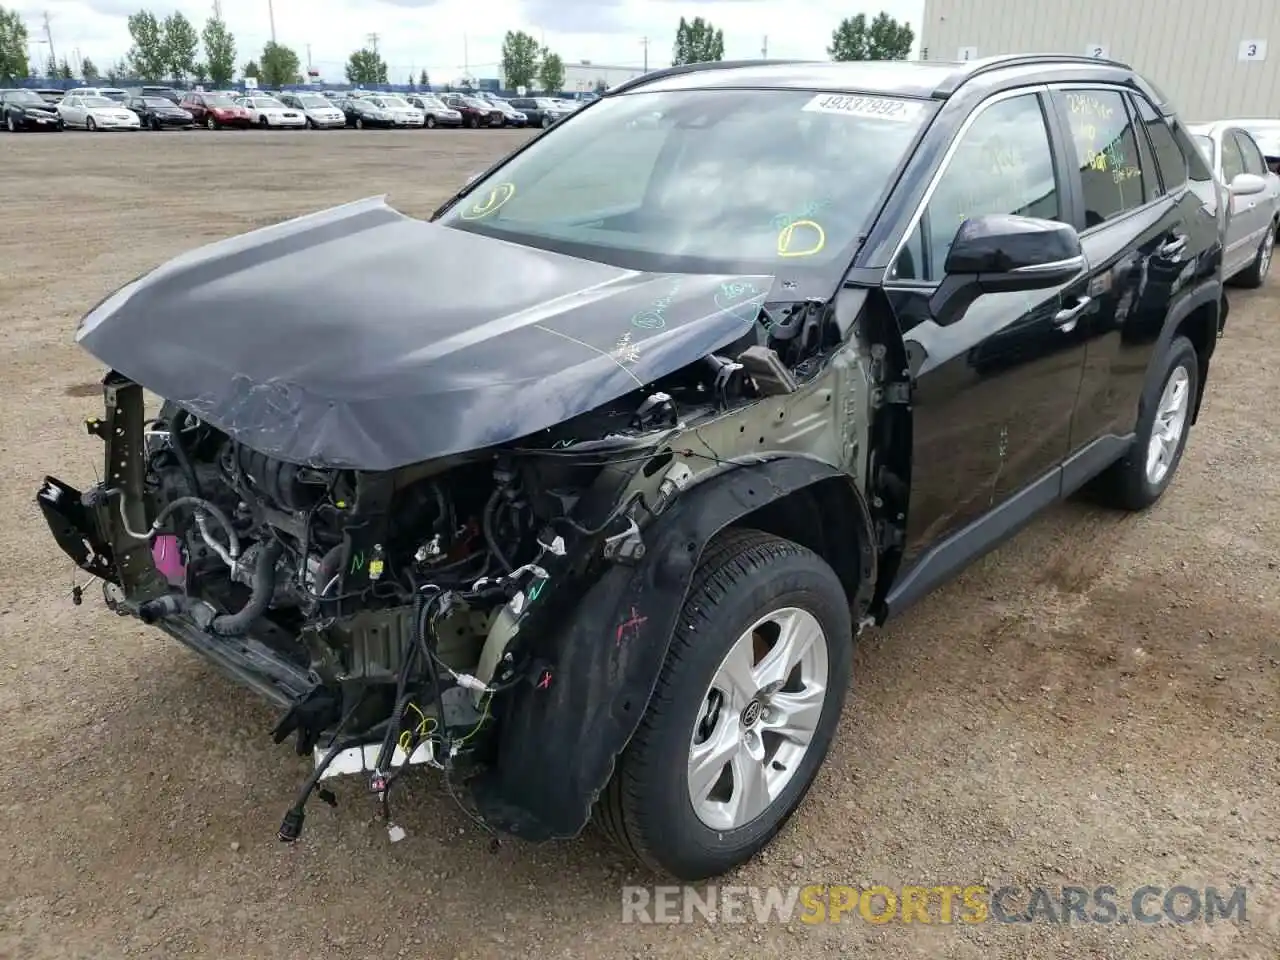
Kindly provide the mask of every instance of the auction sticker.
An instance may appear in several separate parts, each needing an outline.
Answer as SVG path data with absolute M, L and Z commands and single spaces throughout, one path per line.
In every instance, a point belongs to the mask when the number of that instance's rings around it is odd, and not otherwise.
M 919 102 L 892 98 L 837 94 L 820 94 L 812 99 L 803 107 L 803 111 L 837 114 L 866 119 L 878 119 L 901 122 L 913 120 L 918 116 L 922 106 Z

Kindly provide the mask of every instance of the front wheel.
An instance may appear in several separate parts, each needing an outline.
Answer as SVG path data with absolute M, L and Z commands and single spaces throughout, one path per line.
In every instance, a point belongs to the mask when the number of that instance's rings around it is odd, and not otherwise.
M 1128 453 L 1099 476 L 1095 491 L 1105 504 L 1124 510 L 1140 511 L 1154 504 L 1170 485 L 1182 458 L 1200 385 L 1197 353 L 1190 340 L 1178 335 L 1170 343 L 1159 366 L 1161 376 L 1151 393 L 1143 398 L 1135 437 Z
M 545 129 L 549 127 L 552 121 L 549 116 L 544 115 L 541 120 L 541 127 Z
M 430 129 L 434 129 L 436 126 L 436 121 L 434 116 L 429 115 L 424 119 L 424 124 L 425 128 Z
M 1254 262 L 1244 271 L 1239 276 L 1238 281 L 1239 285 L 1245 288 L 1255 289 L 1264 285 L 1272 260 L 1277 230 L 1277 224 L 1272 221 L 1258 249 Z
M 85 124 L 87 132 L 95 132 L 97 128 L 96 122 L 93 117 L 88 117 Z
M 752 530 L 730 530 L 711 543 L 693 578 L 659 681 L 639 727 L 620 759 L 594 813 L 598 825 L 647 868 L 690 882 L 721 875 L 746 862 L 770 842 L 803 801 L 827 753 L 839 720 L 851 672 L 852 624 L 847 598 L 838 576 L 820 557 L 795 543 Z
M 360 130 L 364 130 L 364 122 L 362 118 L 356 118 L 354 125 L 356 129 Z
M 211 115 L 206 118 L 206 126 L 208 130 L 216 130 L 219 128 L 217 122 L 214 117 Z
M 12 115 L 13 114 L 7 114 L 5 119 L 6 129 L 11 133 L 16 133 L 17 131 L 16 123 Z
M 468 121 L 468 126 L 472 129 L 478 129 L 479 125 L 479 118 L 472 116 Z
M 158 118 L 152 118 L 150 126 L 153 131 L 158 132 L 161 130 L 161 124 Z

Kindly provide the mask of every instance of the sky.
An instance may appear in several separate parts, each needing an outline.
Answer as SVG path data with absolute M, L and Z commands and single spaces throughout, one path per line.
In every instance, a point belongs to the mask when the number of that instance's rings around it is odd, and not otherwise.
M 830 0 L 482 0 L 228 0 L 221 0 L 222 16 L 237 40 L 237 64 L 256 57 L 271 36 L 273 12 L 276 40 L 295 49 L 303 63 L 320 70 L 324 79 L 340 81 L 348 55 L 377 33 L 377 48 L 388 63 L 391 82 L 405 82 L 410 74 L 426 69 L 434 82 L 455 82 L 467 70 L 477 78 L 499 76 L 500 49 L 505 31 L 524 29 L 570 63 L 586 60 L 599 64 L 639 67 L 645 63 L 646 37 L 650 68 L 669 64 L 678 18 L 702 16 L 724 31 L 726 59 L 759 58 L 766 39 L 769 58 L 825 58 L 832 31 L 843 18 L 863 11 L 870 16 L 882 9 L 918 30 L 925 0 L 879 0 L 867 10 Z M 213 0 L 51 0 L 0 0 L 0 5 L 16 8 L 27 24 L 32 43 L 28 53 L 41 65 L 49 55 L 44 39 L 44 13 L 48 13 L 54 51 L 61 58 L 89 57 L 101 71 L 126 55 L 131 44 L 126 22 L 129 14 L 148 8 L 159 18 L 179 9 L 200 28 L 213 9 Z

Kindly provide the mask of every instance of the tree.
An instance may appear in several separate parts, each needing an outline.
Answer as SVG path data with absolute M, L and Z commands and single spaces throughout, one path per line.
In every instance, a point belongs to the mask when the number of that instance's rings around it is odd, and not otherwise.
M 298 55 L 292 49 L 270 40 L 264 47 L 260 60 L 261 66 L 261 77 L 269 87 L 274 88 L 297 82 L 300 72 L 300 61 Z
M 127 63 L 123 60 L 117 60 L 107 71 L 106 78 L 111 85 L 116 85 L 123 81 L 129 74 L 129 68 Z
M 501 54 L 501 68 L 507 89 L 532 86 L 539 71 L 539 59 L 540 47 L 534 37 L 523 31 L 507 31 L 503 42 Z
M 72 80 L 74 77 L 74 72 L 65 57 L 60 62 L 58 69 L 58 78 L 61 80 Z
M 366 48 L 355 51 L 350 55 L 345 71 L 348 82 L 360 85 L 388 83 L 388 70 L 387 65 L 378 52 L 370 48 Z
M 163 27 L 163 38 L 165 58 L 169 74 L 176 81 L 183 81 L 194 72 L 199 40 L 196 30 L 190 21 L 180 12 L 175 12 L 164 19 Z
M 30 68 L 27 56 L 28 33 L 24 22 L 16 11 L 7 11 L 0 5 L 0 81 L 8 83 L 27 76 Z
M 98 78 L 98 71 L 96 66 L 90 58 L 86 57 L 81 61 L 81 76 L 86 83 L 91 83 Z
M 192 76 L 196 83 L 203 85 L 209 76 L 208 69 L 205 63 L 198 62 L 193 65 Z
M 542 59 L 539 72 L 539 78 L 542 90 L 549 94 L 559 93 L 564 88 L 565 75 L 564 64 L 561 57 L 544 47 L 542 51 Z
M 691 22 L 681 17 L 677 30 L 673 54 L 672 65 L 721 61 L 724 56 L 724 42 L 723 31 L 714 28 L 712 24 L 701 17 L 695 17 Z
M 419 81 L 419 86 L 429 91 L 430 89 L 430 81 L 428 73 L 426 69 L 424 69 L 420 72 Z
M 136 78 L 144 80 L 161 80 L 165 75 L 168 58 L 164 38 L 160 24 L 151 12 L 143 10 L 128 17 L 128 28 L 134 42 L 128 56 L 128 67 Z
M 260 77 L 261 73 L 260 67 L 256 61 L 250 60 L 242 67 L 242 75 L 247 78 L 249 77 L 256 78 Z
M 59 73 L 59 67 L 55 57 L 49 56 L 46 62 L 44 75 L 47 79 L 52 80 L 58 79 Z
M 845 18 L 832 34 L 832 43 L 828 50 L 829 57 L 837 61 L 883 60 L 900 60 L 908 58 L 914 39 L 914 32 L 906 22 L 900 24 L 882 10 L 868 26 L 865 14 L 858 14 L 851 18 Z
M 228 30 L 224 21 L 215 16 L 207 20 L 202 32 L 202 36 L 208 79 L 217 88 L 225 87 L 231 83 L 234 75 L 236 50 L 234 36 Z

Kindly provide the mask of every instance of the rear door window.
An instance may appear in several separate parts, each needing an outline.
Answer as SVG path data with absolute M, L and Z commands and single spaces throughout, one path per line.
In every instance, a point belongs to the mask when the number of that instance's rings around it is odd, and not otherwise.
M 1133 123 L 1124 94 L 1108 89 L 1071 89 L 1052 92 L 1067 120 L 1081 180 L 1085 212 L 1085 229 L 1090 229 L 1142 206 L 1149 198 Z

